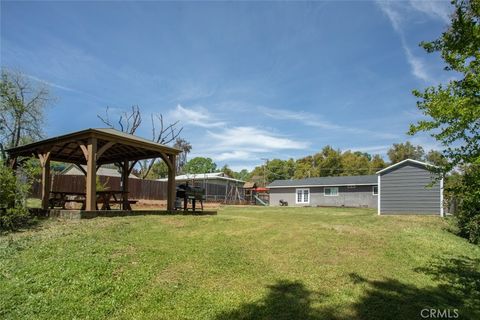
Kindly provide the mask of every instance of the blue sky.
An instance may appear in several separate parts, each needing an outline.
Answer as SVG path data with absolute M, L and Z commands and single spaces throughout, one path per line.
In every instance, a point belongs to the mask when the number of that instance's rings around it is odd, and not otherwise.
M 438 55 L 425 53 L 418 45 L 419 41 L 436 39 L 447 26 L 450 7 L 448 1 L 346 2 L 213 2 L 209 3 L 129 2 L 1 2 L 1 66 L 23 71 L 34 81 L 49 83 L 56 102 L 47 109 L 46 134 L 52 136 L 86 128 L 103 126 L 96 116 L 109 106 L 114 113 L 138 104 L 145 115 L 144 125 L 138 134 L 148 138 L 151 131 L 147 114 L 162 113 L 168 123 L 179 119 L 184 128 L 182 136 L 194 145 L 191 156 L 210 156 L 220 165 L 227 163 L 234 169 L 251 168 L 262 163 L 262 158 L 296 158 L 316 152 L 327 144 L 343 150 L 357 150 L 384 155 L 390 144 L 407 140 L 424 145 L 426 149 L 437 148 L 435 142 L 428 136 L 409 137 L 405 134 L 410 123 L 421 118 L 410 90 L 446 81 L 452 76 L 442 70 L 442 63 Z

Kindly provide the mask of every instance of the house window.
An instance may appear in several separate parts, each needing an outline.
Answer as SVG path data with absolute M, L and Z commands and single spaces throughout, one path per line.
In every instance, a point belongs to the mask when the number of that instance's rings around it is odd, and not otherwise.
M 373 195 L 378 195 L 378 186 L 374 186 L 373 185 L 372 190 Z
M 338 196 L 338 187 L 328 187 L 324 188 L 324 195 L 327 196 Z
M 306 189 L 296 189 L 296 203 L 299 204 L 308 204 L 309 202 L 309 190 L 308 188 Z

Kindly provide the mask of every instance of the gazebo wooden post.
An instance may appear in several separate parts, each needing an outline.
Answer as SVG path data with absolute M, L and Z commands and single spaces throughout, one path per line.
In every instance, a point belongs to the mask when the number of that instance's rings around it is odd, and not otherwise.
M 42 170 L 42 190 L 41 188 L 42 194 L 42 209 L 47 210 L 49 206 L 49 199 L 51 186 L 50 165 L 50 152 L 48 152 L 44 154 L 38 154 L 39 159 Z
M 175 208 L 176 188 L 175 178 L 176 174 L 176 156 L 172 154 L 167 156 L 168 157 L 170 164 L 168 167 L 168 174 L 167 195 L 167 210 L 172 212 Z
M 96 210 L 96 174 L 97 166 L 96 168 L 97 152 L 97 138 L 89 138 L 87 146 L 87 170 L 86 193 L 86 210 L 89 211 Z
M 129 182 L 128 180 L 130 168 L 129 165 L 129 161 L 125 159 L 122 164 L 122 181 L 122 191 L 123 191 L 122 195 L 123 199 L 122 208 L 124 210 L 129 210 L 131 209 L 129 205 L 128 198 L 129 197 L 128 193 L 129 185 L 128 187 Z

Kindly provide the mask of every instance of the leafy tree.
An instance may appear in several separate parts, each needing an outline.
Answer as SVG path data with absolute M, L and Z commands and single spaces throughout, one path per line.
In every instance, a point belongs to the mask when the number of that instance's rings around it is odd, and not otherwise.
M 343 170 L 340 175 L 346 176 L 351 175 L 364 175 L 368 174 L 370 169 L 369 166 L 369 155 L 364 154 L 359 152 L 352 153 L 351 151 L 345 151 L 341 156 L 341 162 Z
M 177 173 L 182 173 L 183 168 L 187 162 L 187 157 L 190 152 L 192 148 L 191 144 L 189 142 L 182 138 L 177 138 L 175 142 L 174 147 L 179 149 L 182 150 L 182 151 L 177 158 L 177 167 L 176 169 Z
M 157 179 L 164 178 L 168 177 L 168 167 L 164 161 L 160 159 L 156 160 L 158 161 L 155 161 L 150 171 L 145 177 L 146 179 L 150 179 L 152 180 Z
M 426 161 L 432 164 L 442 168 L 448 166 L 448 161 L 442 153 L 438 151 L 434 150 L 430 150 L 427 154 L 425 158 Z
M 419 145 L 415 146 L 408 141 L 405 143 L 392 144 L 394 145 L 388 150 L 387 154 L 392 164 L 408 159 L 419 160 L 419 161 L 423 160 L 425 153 L 423 147 Z
M 369 163 L 369 174 L 374 174 L 378 171 L 386 167 L 386 164 L 384 160 L 378 155 L 374 155 Z
M 297 179 L 301 179 L 318 176 L 317 175 L 317 170 L 315 170 L 315 160 L 313 156 L 307 156 L 296 161 L 295 169 L 293 178 Z
M 193 174 L 197 173 L 211 173 L 216 171 L 217 165 L 215 164 L 211 158 L 199 157 L 195 157 L 187 162 L 184 168 L 184 172 Z
M 1 70 L 0 93 L 0 158 L 6 159 L 5 149 L 17 146 L 37 140 L 43 136 L 43 129 L 44 110 L 48 103 L 53 100 L 49 92 L 47 87 L 43 84 L 34 83 L 20 72 L 12 72 L 5 69 Z
M 411 125 L 408 133 L 428 132 L 445 147 L 444 156 L 450 160 L 442 170 L 446 172 L 459 165 L 466 168 L 463 176 L 463 180 L 455 192 L 461 199 L 459 209 L 456 213 L 462 235 L 474 242 L 480 243 L 480 114 L 480 0 L 452 0 L 455 10 L 451 18 L 451 26 L 437 39 L 430 42 L 422 42 L 421 46 L 429 53 L 439 52 L 446 64 L 445 70 L 455 72 L 454 79 L 445 84 L 426 88 L 423 92 L 416 90 L 412 93 L 418 98 L 417 107 L 428 118 Z
M 266 168 L 266 178 L 267 182 L 271 182 L 278 179 L 283 180 L 290 179 L 293 177 L 295 169 L 295 163 L 293 159 L 286 160 L 276 159 L 268 161 Z
M 248 170 L 247 169 L 243 169 L 239 172 L 234 172 L 234 178 L 237 179 L 245 181 L 249 180 L 248 179 L 250 174 Z
M 341 151 L 333 149 L 331 146 L 325 146 L 319 154 L 314 155 L 314 165 L 319 177 L 330 176 L 337 176 L 343 173 L 343 167 L 341 159 Z
M 221 172 L 232 178 L 234 178 L 235 174 L 235 172 L 231 169 L 226 164 L 218 171 Z

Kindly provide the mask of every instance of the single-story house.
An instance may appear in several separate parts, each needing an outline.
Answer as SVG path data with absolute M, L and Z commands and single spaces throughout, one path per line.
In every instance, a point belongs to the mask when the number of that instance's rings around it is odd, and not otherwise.
M 297 180 L 277 180 L 268 185 L 270 192 L 270 205 L 280 205 L 280 200 L 287 201 L 289 206 L 332 206 L 361 207 L 376 208 L 378 201 L 377 175 L 365 175 L 363 176 L 349 176 L 327 177 L 310 178 Z
M 97 170 L 96 175 L 99 176 L 113 177 L 117 177 L 121 178 L 121 174 L 117 168 L 116 167 L 108 166 L 100 166 Z M 77 165 L 70 164 L 59 174 L 66 175 L 84 175 L 84 172 L 83 172 L 79 169 Z M 131 173 L 130 172 L 129 178 L 135 179 L 139 179 L 138 177 Z M 81 166 L 86 173 L 86 167 L 85 165 L 81 165 Z
M 328 177 L 324 177 L 295 180 L 275 180 L 268 186 L 270 190 L 270 205 L 280 205 L 280 200 L 287 201 L 289 206 L 336 206 L 377 208 L 378 215 L 395 214 L 435 214 L 444 215 L 443 206 L 443 180 L 431 170 L 434 166 L 423 162 L 407 159 L 379 171 L 374 175 Z

